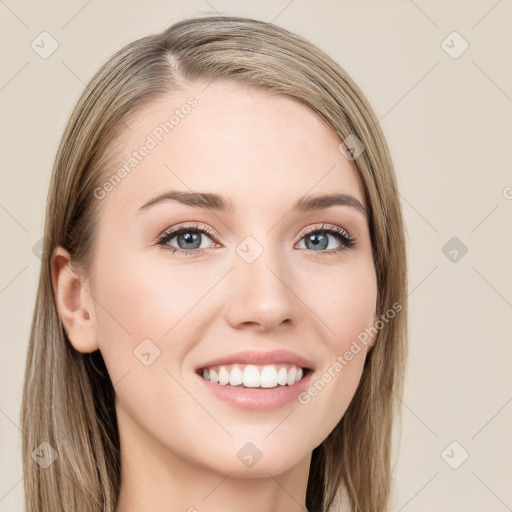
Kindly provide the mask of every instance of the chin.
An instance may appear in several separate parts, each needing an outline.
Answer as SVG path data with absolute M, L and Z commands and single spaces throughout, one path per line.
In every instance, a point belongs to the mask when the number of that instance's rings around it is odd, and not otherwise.
M 248 440 L 241 443 L 237 442 L 231 442 L 232 449 L 227 446 L 222 450 L 223 456 L 217 459 L 216 463 L 213 467 L 210 461 L 204 461 L 210 468 L 221 474 L 230 474 L 230 477 L 239 478 L 268 478 L 269 474 L 273 476 L 286 472 L 305 461 L 309 462 L 312 450 L 302 445 L 299 449 L 293 449 L 293 444 L 287 444 L 281 439 L 276 446 L 267 440 L 260 443 L 256 440 L 252 442 Z M 212 458 L 216 456 L 212 453 Z M 287 446 L 284 450 L 283 445 Z

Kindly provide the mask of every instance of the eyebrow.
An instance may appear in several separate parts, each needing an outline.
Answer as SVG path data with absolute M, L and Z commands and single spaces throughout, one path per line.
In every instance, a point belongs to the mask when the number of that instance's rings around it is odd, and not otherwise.
M 169 202 L 176 202 L 198 208 L 231 213 L 235 212 L 233 202 L 217 194 L 211 193 L 176 191 L 169 191 L 151 199 L 139 208 L 137 215 L 157 204 Z M 292 208 L 292 212 L 306 212 L 326 209 L 335 206 L 348 206 L 354 208 L 368 217 L 368 213 L 359 200 L 353 196 L 342 193 L 331 193 L 327 194 L 301 197 Z

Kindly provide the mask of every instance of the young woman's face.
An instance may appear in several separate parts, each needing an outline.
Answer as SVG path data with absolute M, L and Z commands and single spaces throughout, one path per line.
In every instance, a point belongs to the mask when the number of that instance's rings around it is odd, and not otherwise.
M 272 476 L 309 461 L 312 450 L 326 438 L 343 416 L 358 386 L 368 347 L 353 340 L 375 321 L 377 289 L 367 217 L 357 203 L 367 208 L 363 188 L 354 164 L 339 149 L 340 139 L 309 108 L 287 97 L 226 82 L 196 86 L 153 103 L 128 123 L 129 127 L 115 149 L 120 159 L 96 194 L 100 215 L 93 272 L 90 282 L 95 307 L 91 315 L 100 349 L 116 391 L 116 404 L 122 447 L 137 449 L 141 460 L 149 453 L 171 465 L 179 461 L 233 476 Z M 297 202 L 335 193 L 345 200 L 324 208 L 295 208 Z M 203 369 L 214 379 L 219 373 L 223 384 L 204 380 Z M 168 200 L 153 201 L 172 192 Z M 162 239 L 164 233 L 172 229 L 176 232 Z

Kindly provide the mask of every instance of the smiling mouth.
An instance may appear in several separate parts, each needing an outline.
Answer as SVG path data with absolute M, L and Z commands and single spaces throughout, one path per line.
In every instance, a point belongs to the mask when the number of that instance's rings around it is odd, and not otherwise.
M 203 379 L 222 386 L 230 386 L 242 388 L 263 389 L 269 389 L 284 386 L 292 386 L 301 380 L 312 371 L 308 368 L 304 368 L 293 364 L 283 363 L 277 364 L 258 365 L 248 364 L 234 364 L 218 365 L 205 368 L 199 368 L 196 373 L 202 377 Z

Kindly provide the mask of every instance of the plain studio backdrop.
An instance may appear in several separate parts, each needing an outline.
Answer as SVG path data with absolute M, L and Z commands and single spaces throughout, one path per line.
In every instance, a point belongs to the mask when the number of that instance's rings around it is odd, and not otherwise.
M 56 150 L 70 112 L 88 80 L 113 53 L 132 40 L 159 31 L 184 18 L 212 13 L 246 16 L 275 23 L 312 41 L 336 60 L 349 73 L 368 98 L 382 125 L 395 163 L 408 236 L 410 303 L 410 352 L 405 386 L 401 442 L 395 465 L 395 509 L 406 512 L 482 510 L 500 512 L 512 509 L 512 388 L 511 384 L 512 242 L 511 232 L 512 192 L 510 145 L 512 138 L 512 3 L 508 0 L 483 0 L 468 2 L 414 0 L 380 1 L 311 1 L 297 0 L 236 2 L 219 0 L 173 1 L 110 1 L 32 2 L 7 0 L 0 2 L 1 52 L 0 100 L 2 120 L 2 168 L 0 198 L 2 253 L 0 280 L 1 325 L 0 382 L 0 512 L 22 512 L 23 494 L 19 416 L 26 351 L 40 265 L 38 250 L 43 231 L 46 196 Z

